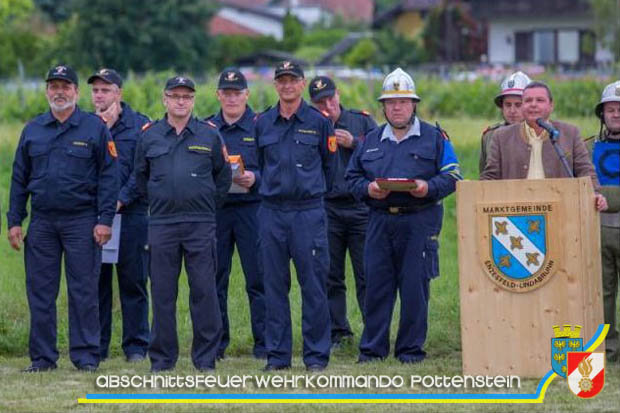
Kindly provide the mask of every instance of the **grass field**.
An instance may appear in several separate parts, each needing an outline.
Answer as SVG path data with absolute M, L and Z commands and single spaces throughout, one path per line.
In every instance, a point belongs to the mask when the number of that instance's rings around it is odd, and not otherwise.
M 149 364 L 128 365 L 122 359 L 120 347 L 120 307 L 117 296 L 114 306 L 114 328 L 110 359 L 102 364 L 96 375 L 78 373 L 67 359 L 67 308 L 64 282 L 58 299 L 59 345 L 61 352 L 58 370 L 47 374 L 24 375 L 18 371 L 29 364 L 27 349 L 29 315 L 26 300 L 23 261 L 23 254 L 12 251 L 4 237 L 10 170 L 15 145 L 22 124 L 0 125 L 0 200 L 2 207 L 3 235 L 0 245 L 0 411 L 150 411 L 156 409 L 163 411 L 225 410 L 278 411 L 372 411 L 389 409 L 393 411 L 547 411 L 551 412 L 580 411 L 617 411 L 620 398 L 620 365 L 608 365 L 606 369 L 606 385 L 601 394 L 591 401 L 581 400 L 572 395 L 563 379 L 557 379 L 551 384 L 543 405 L 453 405 L 449 406 L 433 405 L 319 405 L 166 405 L 77 405 L 76 399 L 90 393 L 119 393 L 123 390 L 96 389 L 95 382 L 97 375 L 148 374 Z M 334 351 L 326 374 L 409 376 L 414 375 L 460 375 L 461 371 L 458 278 L 454 195 L 446 200 L 444 226 L 441 236 L 441 276 L 432 282 L 428 340 L 426 344 L 428 359 L 419 365 L 404 366 L 392 359 L 382 363 L 366 365 L 355 364 L 357 354 L 356 343 Z M 229 357 L 217 365 L 217 374 L 221 376 L 237 374 L 259 375 L 264 362 L 251 358 L 251 335 L 249 327 L 249 312 L 239 262 L 235 260 L 231 280 L 229 301 L 232 340 L 228 352 Z M 451 135 L 466 178 L 476 179 L 480 133 L 490 120 L 460 118 L 442 120 L 442 125 Z M 178 303 L 178 321 L 181 357 L 174 373 L 179 375 L 196 374 L 188 357 L 191 338 L 191 321 L 189 317 L 187 279 L 182 276 Z M 294 331 L 294 369 L 286 374 L 306 374 L 301 361 L 300 296 L 297 283 L 293 282 L 291 296 Z M 349 277 L 348 299 L 350 320 L 357 340 L 361 334 L 362 322 L 355 305 L 354 288 Z M 599 131 L 595 118 L 568 120 L 579 125 L 585 137 Z M 520 393 L 534 393 L 539 380 L 522 380 L 522 389 L 512 391 Z M 398 389 L 378 389 L 377 393 L 404 393 L 421 391 L 402 388 Z M 297 389 L 290 391 L 273 389 L 273 393 L 304 393 L 312 390 Z M 372 389 L 355 391 L 345 393 L 373 393 Z M 260 392 L 253 387 L 244 392 Z M 206 392 L 202 389 L 181 392 Z M 399 320 L 397 310 L 393 320 Z M 154 389 L 139 392 L 158 392 Z M 217 389 L 217 393 L 230 392 Z M 393 323 L 392 336 L 396 329 Z

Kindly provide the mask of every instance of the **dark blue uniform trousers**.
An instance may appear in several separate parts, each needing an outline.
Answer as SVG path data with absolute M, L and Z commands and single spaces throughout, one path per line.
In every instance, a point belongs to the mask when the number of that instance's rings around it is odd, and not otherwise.
M 147 229 L 148 219 L 146 215 L 132 214 L 123 214 L 121 222 L 120 247 L 118 261 L 116 267 L 122 315 L 122 348 L 126 356 L 134 354 L 146 355 L 149 341 L 148 310 L 148 297 L 146 288 L 147 274 L 147 253 L 145 249 L 147 242 Z M 100 350 L 102 359 L 107 358 L 111 338 L 113 290 L 112 286 L 113 270 L 113 264 L 102 264 L 99 286 L 99 313 L 101 328 L 101 339 Z
M 218 356 L 223 356 L 230 340 L 229 320 L 227 310 L 227 304 L 229 280 L 235 243 L 236 243 L 246 283 L 246 291 L 249 299 L 251 326 L 254 342 L 253 355 L 258 358 L 266 357 L 266 351 L 264 334 L 265 326 L 265 309 L 263 279 L 263 274 L 259 251 L 257 213 L 260 202 L 251 202 L 249 203 L 241 203 L 227 206 L 217 211 L 216 227 L 217 241 L 217 261 L 218 265 L 216 276 L 218 299 L 222 316 L 223 332 L 218 351 Z
M 189 303 L 193 329 L 191 356 L 194 366 L 199 369 L 214 368 L 217 351 L 221 334 L 221 317 L 217 298 L 215 278 L 216 256 L 215 223 L 192 222 L 160 225 L 149 225 L 150 267 L 153 320 L 149 353 L 153 370 L 173 368 L 178 358 L 179 351 L 176 324 L 176 304 L 178 293 L 178 281 L 183 259 L 187 274 L 190 292 Z
M 68 293 L 69 331 L 69 353 L 72 363 L 78 368 L 87 365 L 99 366 L 99 351 L 100 333 L 97 296 L 99 275 L 101 263 L 101 251 L 93 238 L 93 229 L 97 222 L 96 216 L 77 218 L 72 217 L 50 218 L 34 215 L 31 220 L 25 242 L 25 255 L 26 287 L 31 318 L 29 346 L 30 356 L 33 366 L 44 367 L 55 365 L 59 355 L 57 348 L 57 317 L 56 301 L 59 291 L 61 272 L 61 259 L 64 252 L 65 270 Z
M 290 366 L 292 357 L 292 334 L 289 295 L 291 285 L 290 262 L 291 257 L 295 266 L 302 297 L 302 313 L 303 359 L 306 366 L 318 364 L 324 366 L 328 365 L 331 342 L 330 337 L 330 323 L 326 287 L 326 281 L 329 265 L 326 216 L 323 206 L 300 210 L 284 210 L 272 209 L 262 204 L 258 213 L 260 229 L 261 246 L 264 268 L 266 315 L 266 339 L 268 354 L 268 364 L 276 366 Z
M 415 213 L 399 215 L 391 215 L 371 208 L 366 238 L 364 267 L 366 278 L 366 323 L 360 344 L 360 361 L 387 357 L 390 346 L 389 340 L 391 320 L 397 292 L 399 292 L 401 304 L 399 325 L 395 347 L 395 357 L 404 362 L 414 362 L 423 360 L 426 354 L 423 347 L 426 338 L 429 295 L 429 280 L 438 275 L 438 244 L 435 236 L 439 233 L 442 216 L 441 206 L 434 206 Z
M 333 342 L 339 341 L 342 337 L 354 335 L 347 319 L 346 289 L 345 274 L 345 261 L 347 249 L 350 255 L 355 279 L 356 295 L 359 308 L 364 319 L 364 312 L 365 280 L 363 270 L 363 259 L 365 236 L 368 219 L 368 206 L 350 201 L 345 202 L 333 201 L 326 201 L 326 208 L 328 220 L 328 236 L 330 256 L 330 269 L 327 284 L 327 291 L 331 322 L 331 338 Z

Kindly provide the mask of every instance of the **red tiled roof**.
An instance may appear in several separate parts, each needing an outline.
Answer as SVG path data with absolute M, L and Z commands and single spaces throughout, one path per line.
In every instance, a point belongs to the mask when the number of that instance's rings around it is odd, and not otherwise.
M 210 20 L 209 25 L 209 35 L 241 35 L 258 36 L 261 34 L 255 31 L 254 31 L 248 27 L 240 25 L 228 19 L 216 15 Z
M 323 7 L 325 9 L 330 11 L 335 14 L 339 14 L 346 19 L 355 20 L 353 21 L 371 22 L 373 18 L 374 8 L 374 0 L 299 0 L 300 5 L 310 6 L 314 5 Z

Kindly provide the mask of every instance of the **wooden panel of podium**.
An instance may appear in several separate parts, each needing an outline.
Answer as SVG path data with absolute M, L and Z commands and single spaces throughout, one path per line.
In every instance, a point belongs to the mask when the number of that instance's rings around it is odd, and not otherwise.
M 459 244 L 459 270 L 463 375 L 517 375 L 525 377 L 541 377 L 551 368 L 550 343 L 554 335 L 553 325 L 582 325 L 581 335 L 585 344 L 603 321 L 599 216 L 594 207 L 594 192 L 589 178 L 566 179 L 479 181 L 460 181 L 457 186 L 457 213 Z

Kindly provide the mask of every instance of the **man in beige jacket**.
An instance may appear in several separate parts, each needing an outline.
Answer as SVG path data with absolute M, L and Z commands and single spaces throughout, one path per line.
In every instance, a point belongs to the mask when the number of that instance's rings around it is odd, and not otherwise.
M 539 82 L 532 82 L 525 87 L 523 93 L 523 114 L 525 121 L 504 127 L 496 131 L 489 152 L 486 166 L 481 176 L 481 180 L 508 179 L 536 179 L 569 177 L 549 138 L 549 133 L 537 124 L 536 120 L 540 118 L 548 122 L 554 106 L 551 92 L 546 84 Z M 551 125 L 559 131 L 558 144 L 562 148 L 574 177 L 591 176 L 594 189 L 598 192 L 599 185 L 596 173 L 587 150 L 581 139 L 579 129 L 567 123 L 556 121 L 550 121 Z M 607 210 L 607 203 L 605 197 L 597 192 L 595 196 L 595 205 L 598 211 Z

